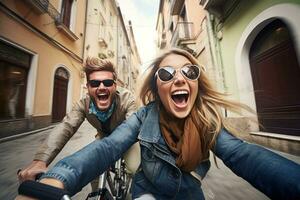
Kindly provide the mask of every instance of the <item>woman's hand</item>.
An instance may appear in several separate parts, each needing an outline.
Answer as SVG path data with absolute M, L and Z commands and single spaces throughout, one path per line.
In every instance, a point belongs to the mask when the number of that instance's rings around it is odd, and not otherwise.
M 29 197 L 21 195 L 19 195 L 14 199 L 17 200 L 38 200 L 30 197 Z
M 64 189 L 64 186 L 62 182 L 56 179 L 52 178 L 44 178 L 39 181 L 39 182 L 49 185 L 62 189 Z

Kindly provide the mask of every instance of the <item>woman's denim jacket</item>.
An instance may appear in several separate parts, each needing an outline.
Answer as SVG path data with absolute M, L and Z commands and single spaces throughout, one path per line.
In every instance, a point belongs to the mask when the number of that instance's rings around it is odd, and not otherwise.
M 112 165 L 112 163 L 119 159 L 126 150 L 138 140 L 141 147 L 141 164 L 133 179 L 132 188 L 133 199 L 145 193 L 151 193 L 158 199 L 205 199 L 201 189 L 201 183 L 189 173 L 181 171 L 175 164 L 175 158 L 167 147 L 161 134 L 159 126 L 158 115 L 158 110 L 155 103 L 151 103 L 142 108 L 119 126 L 111 135 L 101 140 L 95 141 L 76 153 L 60 161 L 48 172 L 43 177 L 53 177 L 63 182 L 67 190 L 74 194 L 96 177 L 102 173 Z M 213 151 L 234 173 L 246 180 L 255 187 L 273 199 L 300 199 L 300 165 L 299 165 L 276 154 L 257 145 L 247 143 L 233 136 L 224 129 L 219 134 Z M 209 168 L 209 163 L 205 162 L 200 164 L 195 171 L 203 178 Z

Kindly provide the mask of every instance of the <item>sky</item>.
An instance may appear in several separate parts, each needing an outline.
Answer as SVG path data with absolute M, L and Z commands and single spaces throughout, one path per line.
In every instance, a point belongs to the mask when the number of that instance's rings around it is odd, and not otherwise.
M 155 30 L 159 4 L 159 0 L 118 0 L 122 13 L 124 18 L 125 24 L 128 24 L 128 20 L 131 20 L 134 34 L 137 46 L 142 63 L 142 67 L 141 70 L 145 70 L 148 64 L 152 61 L 154 57 L 156 52 L 155 47 L 156 34 Z

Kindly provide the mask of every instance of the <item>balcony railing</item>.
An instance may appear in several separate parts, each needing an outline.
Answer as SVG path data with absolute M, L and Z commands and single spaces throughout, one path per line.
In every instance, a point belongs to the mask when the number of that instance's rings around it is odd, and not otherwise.
M 60 14 L 56 9 L 50 2 L 49 4 L 49 0 L 27 0 L 25 1 L 37 10 L 42 14 L 43 13 L 48 13 L 51 18 L 57 23 L 61 23 L 61 18 Z
M 172 36 L 171 40 L 171 44 L 172 46 L 176 46 L 180 45 L 180 42 L 184 40 L 189 40 L 193 39 L 193 22 L 178 22 Z
M 203 6 L 208 12 L 216 16 L 222 22 L 226 20 L 226 19 L 236 7 L 239 4 L 240 0 L 199 0 L 199 4 Z
M 158 39 L 158 47 L 161 49 L 165 47 L 167 42 L 166 37 L 166 33 L 164 30 L 161 34 L 161 35 Z
M 25 2 L 31 6 L 35 12 L 35 13 L 40 14 L 42 14 L 48 11 L 47 10 L 49 4 L 49 0 L 25 0 Z
M 54 20 L 55 24 L 59 30 L 62 30 L 66 35 L 68 37 L 73 40 L 75 40 L 79 39 L 70 29 L 70 27 L 67 27 L 63 22 L 61 13 L 50 3 L 49 4 L 49 0 L 26 0 L 26 2 L 32 6 L 36 12 L 40 13 L 38 14 L 46 13 Z

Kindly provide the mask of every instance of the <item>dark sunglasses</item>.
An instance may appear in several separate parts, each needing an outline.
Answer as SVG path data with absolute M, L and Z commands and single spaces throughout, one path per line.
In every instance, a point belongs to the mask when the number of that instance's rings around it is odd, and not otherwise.
M 114 80 L 110 79 L 106 79 L 104 80 L 89 80 L 89 85 L 94 88 L 97 87 L 99 87 L 102 82 L 105 87 L 109 87 L 113 85 L 115 82 Z
M 179 70 L 184 77 L 189 80 L 191 80 L 193 81 L 198 79 L 200 75 L 200 68 L 196 65 L 186 65 L 182 67 Z M 170 81 L 175 77 L 177 70 L 175 69 L 171 66 L 166 66 L 158 69 L 158 72 L 157 70 L 156 75 L 161 81 L 166 82 Z

